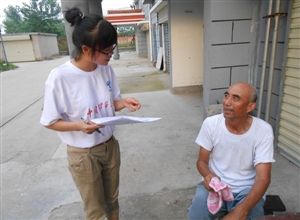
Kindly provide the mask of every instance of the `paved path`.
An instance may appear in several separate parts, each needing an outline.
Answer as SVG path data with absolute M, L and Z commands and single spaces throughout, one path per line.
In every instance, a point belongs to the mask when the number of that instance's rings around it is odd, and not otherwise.
M 110 63 L 114 69 L 116 74 L 121 91 L 122 94 L 129 93 L 136 93 L 153 91 L 164 90 L 169 90 L 171 81 L 169 74 L 158 69 L 154 68 L 151 62 L 149 62 L 148 58 L 137 58 L 135 52 L 122 52 L 119 60 L 112 60 Z
M 120 141 L 122 162 L 121 171 L 120 198 L 120 220 L 167 220 L 186 219 L 186 210 L 190 203 L 200 176 L 195 168 L 195 164 L 198 154 L 198 147 L 194 142 L 202 123 L 202 93 L 190 93 L 173 95 L 168 90 L 170 77 L 167 73 L 157 71 L 147 59 L 137 59 L 134 53 L 123 52 L 119 61 L 110 61 L 116 73 L 121 89 L 126 92 L 123 96 L 133 96 L 140 100 L 142 109 L 134 113 L 123 110 L 117 114 L 144 117 L 162 117 L 160 121 L 147 124 L 138 124 L 117 126 L 115 133 L 116 138 Z M 71 219 L 84 219 L 81 199 L 68 170 L 66 156 L 66 147 L 59 139 L 56 133 L 44 128 L 39 122 L 43 106 L 44 83 L 51 69 L 65 62 L 69 57 L 63 57 L 58 59 L 39 62 L 20 63 L 18 69 L 1 73 L 1 193 L 2 199 L 0 220 L 30 219 L 41 220 L 51 219 L 60 220 Z M 300 212 L 299 196 L 300 186 L 299 173 L 300 169 L 276 153 L 271 185 L 269 192 L 273 194 L 279 194 L 287 207 L 288 212 Z M 145 81 L 149 84 L 155 82 L 164 86 L 155 91 L 150 85 L 146 90 Z M 132 90 L 130 83 L 142 86 L 139 90 Z

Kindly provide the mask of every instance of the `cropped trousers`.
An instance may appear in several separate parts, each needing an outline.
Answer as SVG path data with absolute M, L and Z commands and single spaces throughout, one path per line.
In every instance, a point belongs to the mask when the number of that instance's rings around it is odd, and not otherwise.
M 118 195 L 119 191 L 119 181 L 120 159 L 120 150 L 118 141 L 112 136 L 108 141 L 90 148 L 81 148 L 73 147 L 68 145 L 67 149 L 69 169 L 71 173 L 76 186 L 79 191 L 84 204 L 84 209 L 87 220 L 103 220 L 105 217 L 110 218 L 114 218 L 118 217 L 119 213 Z

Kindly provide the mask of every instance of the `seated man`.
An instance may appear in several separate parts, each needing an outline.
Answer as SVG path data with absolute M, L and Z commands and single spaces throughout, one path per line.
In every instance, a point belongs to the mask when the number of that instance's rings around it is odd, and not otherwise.
M 254 88 L 248 83 L 241 82 L 233 85 L 224 93 L 223 104 L 223 113 L 215 116 L 209 117 L 204 121 L 196 141 L 200 146 L 199 157 L 197 161 L 197 169 L 204 179 L 199 184 L 194 198 L 191 205 L 188 210 L 188 218 L 191 220 L 201 220 L 214 219 L 225 214 L 222 220 L 237 220 L 252 219 L 256 217 L 264 215 L 263 205 L 266 191 L 270 183 L 271 167 L 274 161 L 273 156 L 273 132 L 271 126 L 263 120 L 249 115 L 256 105 L 257 94 Z M 208 210 L 207 202 L 209 191 L 214 190 L 208 185 L 213 177 L 216 177 L 230 188 L 234 198 L 232 201 L 221 201 L 221 207 L 217 213 L 213 214 Z

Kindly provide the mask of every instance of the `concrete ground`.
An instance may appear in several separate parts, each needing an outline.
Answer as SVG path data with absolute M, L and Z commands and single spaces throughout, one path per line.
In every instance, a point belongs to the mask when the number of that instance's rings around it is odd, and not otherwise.
M 112 60 L 111 63 L 116 73 L 124 97 L 134 96 L 141 102 L 142 108 L 133 114 L 126 110 L 122 110 L 118 115 L 128 115 L 142 117 L 162 117 L 160 121 L 142 124 L 122 125 L 116 127 L 115 136 L 120 142 L 122 162 L 121 169 L 120 198 L 120 219 L 129 220 L 167 220 L 186 219 L 186 211 L 194 195 L 195 189 L 200 178 L 195 166 L 199 148 L 194 142 L 203 121 L 202 93 L 192 93 L 172 94 L 169 90 L 170 78 L 169 74 L 159 71 L 146 59 L 138 59 L 134 52 L 122 52 L 119 60 Z M 66 152 L 66 145 L 60 141 L 56 133 L 43 127 L 39 122 L 43 106 L 44 83 L 51 69 L 67 61 L 70 57 L 63 57 L 52 60 L 37 62 L 18 63 L 19 69 L 1 72 L 1 220 L 29 219 L 40 220 L 48 219 L 59 220 L 66 220 L 85 219 L 81 200 L 67 167 Z M 272 174 L 272 182 L 268 190 L 270 194 L 276 194 L 280 196 L 286 206 L 288 212 L 300 212 L 300 168 L 291 163 L 275 151 L 276 162 L 273 167 Z

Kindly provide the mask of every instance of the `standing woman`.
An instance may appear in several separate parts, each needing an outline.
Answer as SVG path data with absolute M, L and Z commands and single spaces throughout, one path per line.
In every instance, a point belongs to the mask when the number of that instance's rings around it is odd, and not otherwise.
M 119 210 L 118 200 L 119 184 L 120 153 L 118 141 L 113 137 L 114 126 L 103 126 L 97 125 L 90 120 L 96 118 L 114 116 L 116 111 L 126 108 L 133 112 L 140 108 L 140 102 L 133 98 L 121 98 L 120 92 L 113 69 L 108 63 L 112 56 L 117 43 L 117 32 L 113 26 L 99 15 L 86 15 L 75 7 L 65 12 L 65 18 L 74 28 L 72 39 L 76 49 L 73 53 L 73 59 L 52 70 L 46 82 L 43 113 L 40 122 L 47 128 L 57 131 L 61 140 L 67 144 L 67 149 L 69 169 L 82 198 L 87 219 L 102 219 L 106 217 L 110 220 L 118 220 Z

